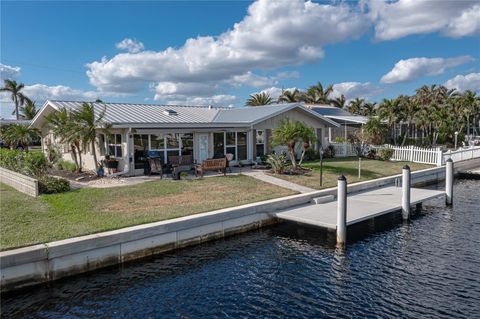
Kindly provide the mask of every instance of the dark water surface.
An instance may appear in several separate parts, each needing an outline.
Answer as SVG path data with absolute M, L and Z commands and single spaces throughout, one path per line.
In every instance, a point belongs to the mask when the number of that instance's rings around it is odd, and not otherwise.
M 443 199 L 433 200 L 425 204 L 421 213 L 407 223 L 402 223 L 397 215 L 368 222 L 349 230 L 349 243 L 345 253 L 335 249 L 332 236 L 325 232 L 284 224 L 160 256 L 118 268 L 104 270 L 55 283 L 50 287 L 36 287 L 18 294 L 3 296 L 1 303 L 2 318 L 169 318 L 173 317 L 196 318 L 228 317 L 273 318 L 369 317 L 436 318 L 480 318 L 480 181 L 460 180 L 455 184 L 455 202 L 453 208 L 445 207 Z

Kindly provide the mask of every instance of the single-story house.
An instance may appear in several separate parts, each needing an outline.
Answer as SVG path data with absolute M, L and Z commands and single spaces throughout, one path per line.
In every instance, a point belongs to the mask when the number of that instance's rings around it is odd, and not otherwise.
M 327 136 L 329 144 L 335 142 L 336 138 L 339 137 L 343 139 L 348 139 L 349 135 L 353 134 L 361 129 L 362 125 L 367 124 L 368 118 L 364 116 L 356 115 L 345 110 L 334 106 L 328 105 L 313 105 L 305 104 L 304 106 L 319 114 L 324 117 L 330 119 L 339 125 L 339 127 L 329 127 Z
M 193 155 L 194 161 L 199 163 L 205 159 L 223 157 L 229 153 L 233 154 L 232 166 L 239 162 L 246 163 L 255 162 L 259 156 L 272 152 L 269 138 L 282 119 L 298 120 L 315 129 L 319 143 L 313 147 L 317 149 L 324 138 L 328 128 L 340 126 L 337 123 L 297 103 L 272 105 L 255 107 L 223 108 L 211 107 L 113 103 L 93 103 L 95 111 L 99 113 L 105 110 L 104 121 L 112 126 L 108 136 L 99 129 L 97 154 L 101 159 L 107 154 L 119 160 L 119 170 L 129 175 L 143 175 L 147 151 L 154 151 L 163 158 L 164 163 L 168 163 L 168 155 Z M 56 101 L 45 101 L 45 103 L 32 122 L 32 126 L 38 128 L 42 134 L 42 147 L 45 152 L 48 143 L 59 143 L 50 130 L 45 117 L 52 112 L 63 109 L 74 110 L 80 107 L 83 102 Z M 91 152 L 86 148 L 83 161 L 85 169 L 94 169 L 95 165 Z M 67 144 L 61 147 L 65 160 L 72 160 Z

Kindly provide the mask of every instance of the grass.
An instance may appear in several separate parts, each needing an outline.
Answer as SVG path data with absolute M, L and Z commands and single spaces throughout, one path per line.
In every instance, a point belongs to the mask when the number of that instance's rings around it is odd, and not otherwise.
M 323 186 L 320 188 L 320 165 L 319 161 L 302 163 L 302 166 L 314 170 L 306 175 L 274 175 L 274 176 L 297 184 L 315 189 L 327 188 L 336 186 L 337 182 L 338 176 L 343 174 L 347 179 L 348 183 L 352 183 L 399 174 L 401 173 L 404 165 L 408 164 L 412 171 L 424 169 L 433 167 L 434 166 L 424 164 L 407 162 L 394 162 L 374 160 L 362 159 L 361 166 L 361 179 L 358 178 L 358 158 L 354 157 L 345 158 L 325 159 L 323 166 Z
M 131 186 L 100 189 L 86 188 L 60 194 L 42 195 L 37 198 L 32 198 L 0 183 L 0 251 L 29 245 L 57 240 L 135 225 L 174 218 L 229 207 L 295 194 L 294 192 L 244 176 L 239 176 L 214 177 L 197 180 L 188 180 L 176 181 L 162 180 Z

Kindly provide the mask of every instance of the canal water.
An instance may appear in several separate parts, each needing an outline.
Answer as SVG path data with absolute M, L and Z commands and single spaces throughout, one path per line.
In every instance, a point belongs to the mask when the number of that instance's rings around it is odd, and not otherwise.
M 12 295 L 2 296 L 1 307 L 2 318 L 247 318 L 320 318 L 324 317 L 347 318 L 400 318 L 480 318 L 480 181 L 460 180 L 455 184 L 455 200 L 453 208 L 445 207 L 443 200 L 432 200 L 423 205 L 423 209 L 407 223 L 402 223 L 397 214 L 360 225 L 349 231 L 349 242 L 345 253 L 335 248 L 331 234 L 290 224 L 283 224 L 122 266 L 103 270 L 55 283 L 49 287 L 37 287 Z

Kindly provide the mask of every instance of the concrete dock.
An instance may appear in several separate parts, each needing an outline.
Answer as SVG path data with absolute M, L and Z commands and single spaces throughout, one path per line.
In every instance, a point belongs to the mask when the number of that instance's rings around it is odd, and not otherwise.
M 395 211 L 400 211 L 402 207 L 402 187 L 386 187 L 347 196 L 347 226 Z M 281 211 L 275 214 L 277 218 L 296 222 L 304 224 L 332 229 L 336 229 L 337 217 L 337 200 L 321 204 L 310 204 Z M 416 188 L 411 188 L 411 206 L 436 197 L 445 196 L 445 192 L 441 191 Z

